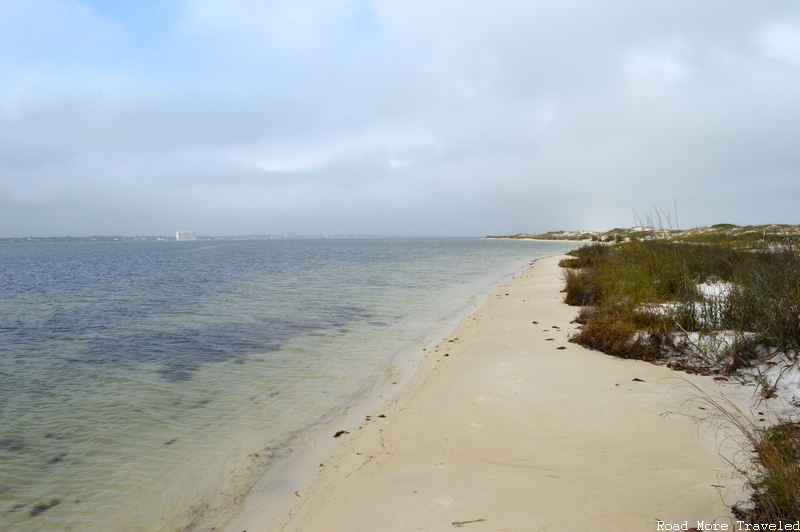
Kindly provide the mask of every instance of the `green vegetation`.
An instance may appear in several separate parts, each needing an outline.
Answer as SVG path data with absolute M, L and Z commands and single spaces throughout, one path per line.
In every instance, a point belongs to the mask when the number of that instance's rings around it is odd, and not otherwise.
M 800 247 L 785 240 L 780 246 L 762 236 L 761 240 L 748 240 L 740 235 L 735 242 L 707 235 L 693 243 L 671 239 L 634 240 L 618 243 L 585 245 L 573 251 L 559 264 L 565 268 L 565 302 L 583 307 L 576 321 L 583 325 L 571 341 L 614 356 L 644 360 L 695 373 L 735 375 L 749 367 L 751 376 L 776 363 L 786 368 L 800 360 Z M 757 427 L 741 412 L 729 415 L 729 420 L 743 436 L 750 460 L 735 469 L 752 492 L 750 509 L 734 508 L 737 517 L 749 522 L 800 520 L 800 425 L 782 418 L 770 428 Z M 776 386 L 761 378 L 758 387 L 764 401 L 774 395 Z M 732 226 L 720 224 L 714 227 L 726 232 Z M 724 405 L 716 405 L 725 416 L 729 414 Z
M 716 224 L 709 227 L 702 227 L 685 230 L 664 228 L 660 218 L 646 220 L 650 225 L 641 225 L 631 228 L 617 228 L 606 231 L 553 231 L 541 234 L 521 234 L 505 236 L 494 236 L 490 238 L 530 239 L 549 240 L 608 242 L 620 242 L 640 240 L 653 240 L 688 243 L 725 244 L 741 246 L 770 245 L 782 245 L 787 243 L 800 244 L 800 226 L 775 224 L 748 226 L 738 226 L 731 224 Z M 668 227 L 671 220 L 667 220 Z
M 751 494 L 748 506 L 737 502 L 731 509 L 736 518 L 749 524 L 758 523 L 794 523 L 800 520 L 800 424 L 784 419 L 779 419 L 778 423 L 766 428 L 760 427 L 732 403 L 723 397 L 712 397 L 693 385 L 697 400 L 703 404 L 703 409 L 714 413 L 710 417 L 699 420 L 711 424 L 723 433 L 725 438 L 731 438 L 742 446 L 741 452 L 735 454 L 729 462 L 736 476 L 741 479 Z
M 749 474 L 750 485 L 754 491 L 755 512 L 761 516 L 768 516 L 775 521 L 781 520 L 794 522 L 800 519 L 800 427 L 797 423 L 783 422 L 766 429 L 753 431 L 749 437 L 757 455 L 756 474 Z
M 728 351 L 715 353 L 694 370 L 705 372 L 716 366 L 718 370 L 734 371 L 749 359 L 780 354 L 794 360 L 800 348 L 800 256 L 796 247 L 768 248 L 744 248 L 715 244 L 690 244 L 665 241 L 631 241 L 614 245 L 589 245 L 570 252 L 571 258 L 564 260 L 567 304 L 591 307 L 584 313 L 586 324 L 574 340 L 578 343 L 616 356 L 651 360 L 681 356 L 674 338 L 690 333 L 709 335 L 725 330 L 732 338 Z M 718 292 L 709 294 L 704 289 Z

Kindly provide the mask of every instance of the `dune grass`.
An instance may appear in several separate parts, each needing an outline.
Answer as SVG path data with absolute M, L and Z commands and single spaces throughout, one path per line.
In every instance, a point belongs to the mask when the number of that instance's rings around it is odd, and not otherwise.
M 677 212 L 673 215 L 664 211 L 657 211 L 640 217 L 635 214 L 636 226 L 631 228 L 616 228 L 606 231 L 553 231 L 542 234 L 520 234 L 494 238 L 507 238 L 607 242 L 619 242 L 633 240 L 662 240 L 674 242 L 744 246 L 761 246 L 765 245 L 780 246 L 787 244 L 800 245 L 800 225 L 773 224 L 744 226 L 724 223 L 684 230 L 677 229 Z
M 710 424 L 720 430 L 725 439 L 731 438 L 741 446 L 741 451 L 735 454 L 728 461 L 736 477 L 740 478 L 751 495 L 749 504 L 737 503 L 730 508 L 737 519 L 750 524 L 759 523 L 794 523 L 800 520 L 800 424 L 780 417 L 774 425 L 765 428 L 758 426 L 755 422 L 726 398 L 720 396 L 712 397 L 691 383 L 692 402 L 700 401 L 711 414 L 698 420 Z
M 768 362 L 779 356 L 787 363 L 797 363 L 800 350 L 800 250 L 791 244 L 779 247 L 757 246 L 739 247 L 716 243 L 679 243 L 661 240 L 587 245 L 570 252 L 571 257 L 562 261 L 566 283 L 565 302 L 583 307 L 576 321 L 583 325 L 571 341 L 618 357 L 638 359 L 660 363 L 678 358 L 680 362 L 672 367 L 703 373 L 733 373 L 745 366 Z M 716 405 L 742 435 L 750 458 L 735 468 L 752 493 L 750 508 L 733 507 L 734 514 L 745 521 L 794 522 L 800 519 L 800 425 L 784 418 L 769 428 L 758 427 L 741 412 L 732 413 L 723 405 Z M 687 345 L 678 339 L 723 333 L 733 339 L 722 349 L 704 351 L 695 347 L 691 357 L 680 358 Z M 761 390 L 764 398 L 769 397 L 770 387 L 765 384 Z
M 569 252 L 573 256 L 561 262 L 565 269 L 566 293 L 565 300 L 569 305 L 592 306 L 591 317 L 575 339 L 577 343 L 621 357 L 651 359 L 660 357 L 651 344 L 661 342 L 663 335 L 676 332 L 695 332 L 730 331 L 738 337 L 740 351 L 760 347 L 775 350 L 793 359 L 800 348 L 800 255 L 795 247 L 745 249 L 722 245 L 677 243 L 661 241 L 633 241 L 614 245 L 594 244 Z M 724 292 L 713 296 L 702 292 L 703 284 Z

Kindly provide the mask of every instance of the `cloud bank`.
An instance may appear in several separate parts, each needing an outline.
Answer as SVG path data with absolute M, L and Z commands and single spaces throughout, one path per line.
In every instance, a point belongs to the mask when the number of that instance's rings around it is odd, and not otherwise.
M 548 2 L 368 1 L 145 0 L 135 3 L 64 0 L 3 0 L 0 9 L 0 236 L 123 234 L 166 234 L 181 228 L 202 234 L 335 233 L 475 235 L 634 225 L 632 211 L 677 207 L 682 226 L 716 223 L 799 223 L 800 171 L 800 7 L 795 2 L 681 1 L 646 3 L 625 0 Z

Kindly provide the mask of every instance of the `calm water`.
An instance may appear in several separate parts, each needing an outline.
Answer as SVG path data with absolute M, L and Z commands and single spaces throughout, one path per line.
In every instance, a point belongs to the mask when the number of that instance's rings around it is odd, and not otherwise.
M 191 530 L 196 524 L 223 521 L 269 464 L 269 453 L 295 434 L 348 404 L 385 372 L 394 358 L 463 309 L 470 300 L 535 258 L 570 250 L 570 244 L 468 239 L 348 240 L 19 245 L 0 246 L 0 530 L 147 531 Z

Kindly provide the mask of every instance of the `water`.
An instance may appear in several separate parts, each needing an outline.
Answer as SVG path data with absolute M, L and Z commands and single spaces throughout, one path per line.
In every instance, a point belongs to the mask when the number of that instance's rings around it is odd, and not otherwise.
M 223 522 L 270 463 L 271 454 L 293 435 L 347 405 L 388 369 L 393 359 L 467 306 L 470 300 L 535 258 L 566 251 L 571 244 L 467 239 L 368 240 L 50 244 L 0 246 L 0 530 L 39 531 L 156 531 L 191 530 L 199 523 Z

